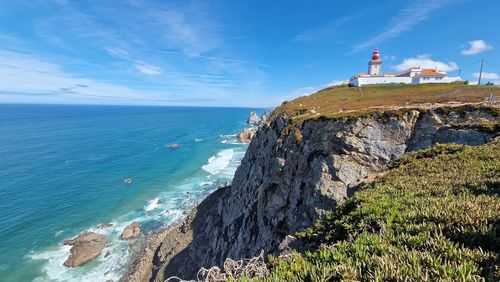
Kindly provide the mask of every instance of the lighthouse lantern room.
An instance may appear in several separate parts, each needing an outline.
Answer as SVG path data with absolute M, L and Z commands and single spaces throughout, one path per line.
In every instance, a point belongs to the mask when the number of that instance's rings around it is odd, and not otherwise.
M 381 75 L 382 71 L 381 73 L 382 60 L 380 58 L 380 53 L 378 49 L 375 49 L 372 54 L 372 57 L 368 64 L 369 66 L 368 71 L 369 75 L 376 76 L 377 76 Z

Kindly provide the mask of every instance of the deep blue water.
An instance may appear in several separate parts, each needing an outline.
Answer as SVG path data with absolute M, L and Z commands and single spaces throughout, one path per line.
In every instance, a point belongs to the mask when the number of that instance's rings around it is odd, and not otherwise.
M 244 122 L 250 109 L 228 108 L 102 106 L 24 105 L 0 105 L 0 280 L 5 281 L 98 281 L 119 278 L 135 250 L 117 238 L 124 227 L 134 220 L 141 221 L 146 234 L 183 216 L 182 212 L 204 197 L 222 183 L 230 181 L 246 147 L 223 135 L 235 134 L 246 126 Z M 69 253 L 68 247 L 62 245 L 62 240 L 73 237 L 86 229 L 106 234 L 111 243 L 104 251 L 111 253 L 107 259 L 102 256 L 90 263 L 77 269 L 67 269 L 61 265 Z M 104 230 L 96 229 L 95 224 L 111 221 L 115 226 Z M 178 149 L 166 147 L 171 143 L 180 144 Z M 132 177 L 133 183 L 127 186 L 123 181 Z

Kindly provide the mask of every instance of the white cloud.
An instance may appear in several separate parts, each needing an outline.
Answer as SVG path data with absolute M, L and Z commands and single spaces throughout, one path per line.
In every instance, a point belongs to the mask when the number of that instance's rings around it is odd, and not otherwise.
M 64 72 L 60 66 L 54 63 L 30 55 L 7 51 L 0 50 L 0 77 L 5 78 L 0 81 L 0 89 L 3 94 L 8 93 L 15 93 L 21 95 L 29 95 L 38 96 L 45 95 L 54 96 L 63 95 L 82 96 L 100 98 L 115 98 L 119 99 L 123 98 L 132 99 L 141 98 L 141 93 L 124 86 L 99 81 L 89 78 Z
M 403 71 L 408 69 L 412 67 L 419 67 L 423 68 L 436 69 L 436 68 L 440 71 L 450 72 L 458 69 L 458 65 L 454 62 L 451 61 L 446 63 L 447 62 L 436 61 L 432 60 L 429 55 L 420 55 L 414 58 L 408 58 L 404 59 L 402 63 L 393 67 L 397 71 Z
M 482 74 L 482 78 L 485 79 L 500 79 L 500 76 L 496 73 L 483 72 Z M 480 73 L 478 72 L 474 73 L 473 72 L 473 76 L 477 78 L 479 78 Z
M 174 105 L 261 106 L 263 101 L 268 98 L 261 91 L 255 90 L 259 86 L 250 83 L 259 83 L 261 74 L 244 71 L 240 74 L 216 75 L 201 73 L 188 73 L 173 71 L 166 73 L 160 80 L 150 81 L 146 84 L 126 81 L 124 85 L 122 77 L 116 82 L 102 80 L 67 70 L 63 66 L 76 66 L 69 61 L 58 62 L 61 58 L 52 58 L 46 55 L 35 55 L 28 53 L 15 52 L 0 49 L 0 94 L 0 102 L 25 103 L 86 103 L 109 104 L 151 104 Z M 139 69 L 146 74 L 154 75 L 165 70 L 139 61 L 137 64 Z M 255 78 L 250 82 L 246 81 L 249 76 Z M 77 62 L 77 66 L 82 66 Z M 100 67 L 95 65 L 90 67 Z
M 205 7 L 193 5 L 183 9 L 169 9 L 161 11 L 150 11 L 151 19 L 159 26 L 163 33 L 163 37 L 170 46 L 182 51 L 185 55 L 192 56 L 199 56 L 215 49 L 220 46 L 221 41 L 217 33 L 217 27 L 206 13 Z
M 354 46 L 351 52 L 356 52 L 364 50 L 370 47 L 373 47 L 380 44 L 385 41 L 397 37 L 402 33 L 408 31 L 418 24 L 427 19 L 431 13 L 441 8 L 451 1 L 447 0 L 442 0 L 438 1 L 432 0 L 421 0 L 419 1 L 413 1 L 407 6 L 400 10 L 397 15 L 390 20 L 390 22 L 385 29 L 363 43 Z
M 326 87 L 335 86 L 341 85 L 346 83 L 346 81 L 344 80 L 335 80 L 337 81 L 333 81 L 326 85 Z
M 130 54 L 126 51 L 122 49 L 113 47 L 107 47 L 105 48 L 109 55 L 110 55 L 117 58 L 124 59 L 129 59 Z
M 143 63 L 138 63 L 140 64 L 135 64 L 135 68 L 142 73 L 148 75 L 158 75 L 162 73 L 162 69 L 159 67 Z
M 113 47 L 105 47 L 106 50 L 110 56 L 123 60 L 133 63 L 134 68 L 140 72 L 147 75 L 158 75 L 162 73 L 162 69 L 160 67 L 146 63 L 142 61 L 134 59 L 130 54 L 130 53 L 122 49 Z
M 78 9 L 84 7 L 71 1 L 56 9 L 57 13 L 32 19 L 42 23 L 39 28 L 47 35 L 57 35 L 70 49 L 63 56 L 59 49 L 62 43 L 45 52 L 38 50 L 36 44 L 24 41 L 15 45 L 11 43 L 0 49 L 0 101 L 6 101 L 7 94 L 12 102 L 17 97 L 24 99 L 46 96 L 45 103 L 64 101 L 70 103 L 82 103 L 84 96 L 96 103 L 134 103 L 140 101 L 144 103 L 158 102 L 164 104 L 189 105 L 233 105 L 246 106 L 262 104 L 268 98 L 262 89 L 267 76 L 263 68 L 271 67 L 262 63 L 243 60 L 238 57 L 231 59 L 221 57 L 234 56 L 231 48 L 227 49 L 222 43 L 220 25 L 211 11 L 211 5 L 196 1 L 183 2 L 180 6 L 160 1 L 137 1 L 137 5 L 118 6 L 105 2 L 97 4 L 96 9 Z M 98 48 L 108 58 L 93 55 Z M 8 37 L 0 35 L 0 42 L 13 41 Z M 46 43 L 55 44 L 46 37 L 39 36 Z M 6 54 L 6 50 L 15 51 L 17 54 Z M 46 5 L 56 5 L 49 1 Z M 85 85 L 90 87 L 80 87 L 76 85 Z M 160 50 L 152 53 L 153 48 Z
M 475 41 L 470 41 L 468 42 L 469 46 L 468 49 L 465 49 L 460 52 L 464 55 L 472 55 L 477 54 L 493 49 L 493 47 L 485 42 L 484 40 L 473 40 Z
M 317 92 L 318 88 L 319 87 L 311 86 L 305 86 L 307 87 L 302 87 L 294 90 L 293 92 L 292 90 L 292 97 L 296 97 L 301 96 L 312 94 L 312 93 Z

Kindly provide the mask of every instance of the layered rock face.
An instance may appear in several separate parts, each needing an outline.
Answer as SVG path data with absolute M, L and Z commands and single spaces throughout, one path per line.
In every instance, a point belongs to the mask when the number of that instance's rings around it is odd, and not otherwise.
M 404 153 L 429 147 L 437 143 L 460 143 L 474 145 L 486 143 L 497 137 L 499 118 L 496 109 L 464 107 L 455 109 L 406 110 L 397 113 L 336 120 L 308 120 L 299 127 L 293 126 L 291 120 L 285 115 L 274 118 L 269 124 L 261 127 L 253 139 L 241 164 L 237 170 L 231 187 L 221 189 L 206 199 L 185 221 L 156 237 L 158 243 L 152 257 L 139 259 L 154 262 L 154 270 L 143 273 L 133 273 L 134 281 L 146 281 L 150 278 L 177 276 L 187 279 L 194 278 L 201 267 L 222 266 L 225 258 L 239 259 L 257 256 L 262 249 L 267 253 L 279 254 L 290 242 L 287 236 L 310 226 L 325 213 L 334 209 L 339 202 L 352 194 L 363 180 L 386 169 L 387 164 Z

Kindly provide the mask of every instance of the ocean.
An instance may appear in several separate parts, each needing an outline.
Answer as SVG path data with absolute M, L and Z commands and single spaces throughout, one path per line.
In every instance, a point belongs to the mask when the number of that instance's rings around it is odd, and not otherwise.
M 165 226 L 184 216 L 186 212 L 220 185 L 230 182 L 248 146 L 235 143 L 234 135 L 247 126 L 245 122 L 250 109 L 234 108 L 117 106 L 30 105 L 0 105 L 0 281 L 92 281 L 119 280 L 141 243 L 134 245 L 118 239 L 123 228 L 134 221 L 140 221 L 144 235 Z M 61 243 L 87 230 L 107 235 L 109 243 L 98 258 L 78 268 L 68 268 L 62 265 L 69 254 L 70 247 Z M 100 230 L 95 226 L 101 223 L 113 223 L 112 227 Z M 172 143 L 180 144 L 178 148 L 167 147 Z M 127 186 L 124 180 L 129 178 L 134 181 Z

